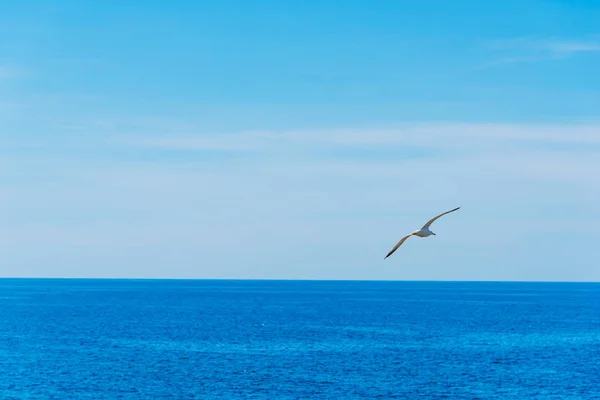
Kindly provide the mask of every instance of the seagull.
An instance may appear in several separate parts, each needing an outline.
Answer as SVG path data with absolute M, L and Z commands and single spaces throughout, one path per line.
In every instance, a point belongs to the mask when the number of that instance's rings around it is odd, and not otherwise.
M 433 222 L 442 216 L 451 213 L 461 208 L 457 206 L 457 208 L 447 211 L 436 216 L 431 219 L 419 230 L 411 233 L 403 237 L 391 250 L 384 258 L 384 260 L 392 254 L 412 235 L 417 236 L 422 238 L 427 237 L 431 235 L 437 235 L 429 229 L 429 228 Z

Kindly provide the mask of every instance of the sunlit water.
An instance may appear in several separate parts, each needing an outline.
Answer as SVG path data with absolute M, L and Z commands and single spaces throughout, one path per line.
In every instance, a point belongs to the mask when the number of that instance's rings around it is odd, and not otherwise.
M 96 280 L 0 280 L 0 399 L 336 399 L 440 398 L 463 399 L 600 399 L 600 284 L 553 283 L 377 282 Z

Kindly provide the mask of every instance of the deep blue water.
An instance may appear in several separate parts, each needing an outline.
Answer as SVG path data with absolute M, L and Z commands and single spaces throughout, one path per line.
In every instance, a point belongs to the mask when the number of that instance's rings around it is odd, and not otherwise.
M 370 282 L 102 280 L 56 280 L 0 279 L 0 399 L 339 399 L 437 398 L 466 399 L 600 399 L 600 284 L 565 283 Z

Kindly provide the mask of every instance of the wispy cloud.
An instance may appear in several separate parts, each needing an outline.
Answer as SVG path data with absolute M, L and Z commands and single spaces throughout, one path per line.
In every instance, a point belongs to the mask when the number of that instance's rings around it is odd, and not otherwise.
M 510 279 L 523 272 L 522 256 L 540 266 L 552 256 L 539 258 L 539 254 L 561 255 L 559 250 L 547 249 L 547 242 L 556 238 L 558 231 L 580 232 L 595 241 L 599 228 L 585 223 L 600 213 L 597 177 L 600 173 L 600 157 L 587 149 L 600 144 L 600 125 L 455 124 L 451 123 L 403 124 L 383 129 L 345 129 L 254 131 L 224 134 L 201 132 L 202 123 L 190 123 L 176 135 L 169 121 L 147 121 L 112 123 L 111 136 L 91 135 L 84 149 L 61 145 L 62 153 L 43 154 L 43 149 L 32 156 L 10 155 L 0 158 L 0 207 L 7 211 L 0 237 L 15 265 L 43 265 L 41 253 L 61 265 L 86 265 L 73 272 L 52 270 L 52 274 L 111 275 L 133 274 L 141 269 L 128 268 L 125 262 L 154 267 L 153 276 L 252 277 L 331 277 L 374 278 L 368 266 L 385 254 L 401 232 L 424 221 L 434 211 L 462 205 L 460 224 L 440 223 L 435 251 L 429 251 L 431 244 L 417 240 L 404 250 L 402 263 L 421 263 L 423 271 L 380 270 L 380 278 L 422 279 L 441 265 L 456 264 L 449 278 L 472 277 L 485 269 L 487 278 Z M 206 151 L 247 151 L 249 156 L 238 162 L 218 158 L 205 163 Z M 560 238 L 569 251 L 595 258 L 597 249 L 580 249 L 577 234 Z M 531 236 L 547 241 L 518 250 L 521 242 Z M 147 158 L 133 163 L 128 154 L 144 153 Z M 572 269 L 569 263 L 560 278 L 568 279 Z M 417 149 L 426 149 L 426 155 L 409 157 Z M 485 226 L 485 235 L 472 235 Z M 537 276 L 530 265 L 528 278 Z M 372 158 L 365 149 L 379 153 Z M 164 158 L 166 152 L 177 156 Z M 35 246 L 36 254 L 27 250 Z
M 319 130 L 246 131 L 224 134 L 197 133 L 183 135 L 161 134 L 118 137 L 113 137 L 112 143 L 119 145 L 167 150 L 228 150 L 233 151 L 252 150 L 292 152 L 300 150 L 340 150 L 385 148 L 422 150 L 459 149 L 467 148 L 480 151 L 496 149 L 500 146 L 517 146 L 524 140 L 532 149 L 537 144 L 551 143 L 557 146 L 579 144 L 583 147 L 587 144 L 600 145 L 600 124 L 569 124 L 565 125 L 521 124 L 435 123 L 406 123 L 383 129 L 339 129 Z M 465 140 L 471 144 L 465 147 Z M 572 145 L 571 151 L 578 148 Z
M 232 151 L 247 151 L 259 149 L 263 147 L 265 140 L 269 139 L 271 135 L 267 133 L 255 132 L 244 132 L 235 134 L 207 134 L 161 135 L 121 138 L 115 140 L 115 142 L 124 145 L 166 150 Z
M 581 52 L 600 51 L 600 41 L 577 42 L 575 41 L 548 40 L 539 42 L 533 45 L 540 49 L 549 51 L 557 56 L 566 56 Z
M 600 52 L 600 38 L 593 36 L 586 39 L 569 39 L 554 37 L 541 38 L 539 37 L 526 37 L 498 40 L 494 41 L 489 45 L 490 49 L 496 53 L 496 60 L 480 65 L 477 69 L 488 68 L 507 64 L 551 60 L 565 59 L 581 53 Z
M 582 52 L 600 51 L 600 40 L 596 39 L 580 40 L 571 40 L 553 37 L 549 38 L 543 38 L 526 37 L 507 40 L 501 40 L 496 42 L 494 47 L 497 49 L 513 51 L 526 51 L 542 55 L 550 55 L 554 57 L 563 57 Z

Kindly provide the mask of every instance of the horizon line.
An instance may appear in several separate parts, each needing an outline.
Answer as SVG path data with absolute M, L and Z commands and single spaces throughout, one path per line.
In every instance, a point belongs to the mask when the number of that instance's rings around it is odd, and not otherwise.
M 600 281 L 580 281 L 542 280 L 445 280 L 438 280 L 432 279 L 428 280 L 418 279 L 306 279 L 284 278 L 190 278 L 148 277 L 8 277 L 0 276 L 0 280 L 99 280 L 139 281 L 141 280 L 150 281 L 244 281 L 303 282 L 385 282 L 396 283 L 400 282 L 415 283 L 585 283 L 598 284 Z

